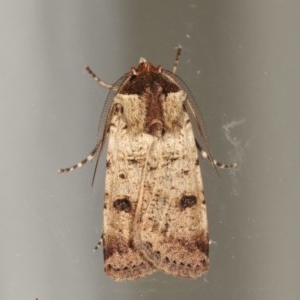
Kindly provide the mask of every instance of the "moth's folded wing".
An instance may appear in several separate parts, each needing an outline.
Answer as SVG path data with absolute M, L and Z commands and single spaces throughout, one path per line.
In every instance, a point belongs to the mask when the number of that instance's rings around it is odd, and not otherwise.
M 197 278 L 207 271 L 209 266 L 209 240 L 207 226 L 207 219 L 203 188 L 199 165 L 198 155 L 192 130 L 189 123 L 179 134 L 165 134 L 163 138 L 153 145 L 150 155 L 145 178 L 143 184 L 143 192 L 140 196 L 141 207 L 136 213 L 136 227 L 140 229 L 135 233 L 135 245 L 156 268 L 172 275 L 191 278 Z
M 107 163 L 105 191 L 104 220 L 103 242 L 104 246 L 104 267 L 106 274 L 115 280 L 123 280 L 136 279 L 148 275 L 155 271 L 151 262 L 149 262 L 135 246 L 133 242 L 133 223 L 145 161 L 145 153 L 147 153 L 147 142 L 145 145 L 145 139 L 140 135 L 133 137 L 127 133 L 125 123 L 122 123 L 122 119 L 113 116 L 111 123 L 109 138 L 107 157 Z M 145 148 L 143 151 L 140 143 L 144 141 Z

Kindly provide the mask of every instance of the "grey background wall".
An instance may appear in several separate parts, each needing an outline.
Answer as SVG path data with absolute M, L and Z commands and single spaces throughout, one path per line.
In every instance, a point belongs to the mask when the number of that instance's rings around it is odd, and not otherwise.
M 1 138 L 0 173 L 0 299 L 36 299 L 44 300 L 75 299 L 299 299 L 300 292 L 299 283 L 299 153 L 300 40 L 299 27 L 300 3 L 296 1 L 265 0 L 261 1 L 230 0 L 158 1 L 80 1 L 21 1 L 13 0 L 0 3 L 0 84 L 0 134 Z M 94 165 L 90 164 L 78 172 L 67 175 L 58 175 L 55 169 L 73 164 L 88 154 L 95 144 L 98 118 L 108 90 L 99 88 L 82 69 L 87 63 L 106 81 L 113 82 L 144 56 L 151 62 L 171 68 L 176 47 L 179 43 L 184 47 L 178 73 L 190 87 L 202 111 L 210 140 L 210 146 L 216 158 L 223 161 L 237 161 L 241 167 L 235 172 L 222 171 L 220 179 L 206 160 L 201 163 L 208 209 L 210 235 L 213 242 L 211 249 L 211 267 L 209 273 L 196 281 L 185 280 L 157 274 L 135 282 L 115 283 L 104 275 L 102 251 L 93 254 L 92 250 L 102 231 L 102 216 L 105 154 L 101 159 L 94 188 L 90 187 Z

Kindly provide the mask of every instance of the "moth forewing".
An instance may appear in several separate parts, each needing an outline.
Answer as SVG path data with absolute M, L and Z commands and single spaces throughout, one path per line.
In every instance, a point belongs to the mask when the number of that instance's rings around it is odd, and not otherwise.
M 154 139 L 148 155 L 145 174 L 141 183 L 141 190 L 138 207 L 136 211 L 134 228 L 135 236 L 135 245 L 156 268 L 171 275 L 192 278 L 198 277 L 207 271 L 209 265 L 208 252 L 208 238 L 206 208 L 205 204 L 197 150 L 189 116 L 183 109 L 182 105 L 186 96 L 181 92 L 168 94 L 165 100 L 171 105 L 178 107 L 177 116 L 178 121 L 183 120 L 182 126 L 175 126 L 164 134 L 162 138 Z M 175 115 L 169 117 L 173 119 Z
M 118 93 L 114 99 L 112 111 L 112 116 L 110 120 L 109 138 L 107 154 L 105 194 L 104 215 L 103 240 L 105 272 L 111 277 L 116 280 L 136 279 L 152 273 L 155 269 L 149 261 L 144 258 L 142 254 L 134 245 L 133 232 L 133 221 L 138 200 L 141 183 L 141 178 L 144 171 L 147 150 L 151 142 L 151 136 L 140 134 L 132 134 L 128 128 L 128 123 L 124 115 L 124 108 L 120 102 L 120 98 L 127 102 L 131 101 L 125 96 L 121 97 Z M 138 99 L 132 99 L 132 101 L 138 101 Z

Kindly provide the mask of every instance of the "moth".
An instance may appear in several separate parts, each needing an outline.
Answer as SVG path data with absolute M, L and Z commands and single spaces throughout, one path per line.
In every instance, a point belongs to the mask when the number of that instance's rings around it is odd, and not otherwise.
M 87 157 L 72 167 L 62 169 L 58 172 L 69 172 L 81 167 L 87 162 L 97 157 L 96 170 L 100 153 L 108 137 L 104 210 L 104 221 L 102 239 L 104 258 L 104 270 L 113 280 L 127 280 L 140 278 L 156 271 L 161 271 L 171 275 L 189 278 L 196 278 L 204 274 L 209 269 L 209 239 L 205 200 L 199 164 L 199 155 L 210 160 L 214 167 L 225 168 L 234 168 L 237 164 L 224 164 L 214 160 L 209 150 L 203 122 L 195 101 L 185 83 L 175 74 L 182 48 L 178 46 L 172 73 L 161 66 L 154 66 L 143 58 L 139 60 L 138 67 L 134 67 L 112 85 L 102 81 L 89 67 L 85 67 L 97 83 L 110 89 L 100 120 L 100 132 L 97 145 Z M 196 140 L 193 130 L 200 136 Z

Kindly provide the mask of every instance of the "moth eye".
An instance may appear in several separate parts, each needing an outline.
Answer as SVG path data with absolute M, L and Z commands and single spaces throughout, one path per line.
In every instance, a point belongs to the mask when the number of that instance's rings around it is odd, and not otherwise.
M 130 213 L 132 209 L 131 203 L 129 199 L 127 198 L 121 198 L 123 199 L 118 199 L 113 202 L 113 207 L 118 211 L 123 211 L 127 213 Z
M 192 195 L 188 196 L 187 195 L 183 195 L 180 201 L 180 206 L 182 210 L 187 209 L 185 208 L 191 207 L 197 204 L 197 200 L 196 196 Z

